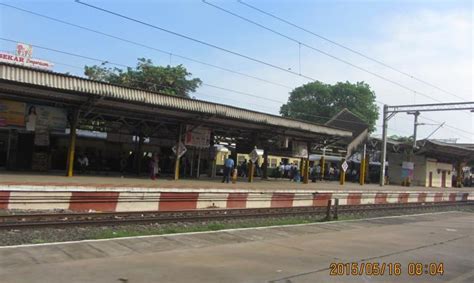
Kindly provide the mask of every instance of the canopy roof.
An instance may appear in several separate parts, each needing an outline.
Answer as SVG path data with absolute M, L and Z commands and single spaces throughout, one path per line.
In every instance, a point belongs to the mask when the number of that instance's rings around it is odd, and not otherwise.
M 0 85 L 1 97 L 30 102 L 36 101 L 56 105 L 80 107 L 85 111 L 103 114 L 139 117 L 151 121 L 166 121 L 213 126 L 223 129 L 230 128 L 255 132 L 265 132 L 308 140 L 334 140 L 352 136 L 351 131 L 344 130 L 329 126 L 317 124 L 249 110 L 195 99 L 185 98 L 91 80 L 75 76 L 25 67 L 11 64 L 0 63 Z

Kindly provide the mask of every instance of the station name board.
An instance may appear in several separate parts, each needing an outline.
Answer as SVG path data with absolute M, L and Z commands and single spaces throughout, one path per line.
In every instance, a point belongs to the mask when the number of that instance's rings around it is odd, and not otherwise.
M 29 67 L 44 69 L 50 70 L 53 68 L 54 64 L 50 62 L 43 60 L 32 58 L 33 49 L 31 45 L 20 43 L 18 43 L 16 49 L 16 54 L 6 53 L 8 52 L 0 52 L 0 62 L 2 62 L 21 65 Z

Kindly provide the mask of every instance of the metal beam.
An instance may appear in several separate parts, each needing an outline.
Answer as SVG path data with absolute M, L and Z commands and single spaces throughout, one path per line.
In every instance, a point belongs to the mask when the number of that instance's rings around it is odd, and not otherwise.
M 460 102 L 456 103 L 454 102 L 452 103 L 446 103 L 426 104 L 404 105 L 389 106 L 388 111 L 390 113 L 410 112 L 417 111 L 421 112 L 432 111 L 446 111 L 461 110 L 465 110 L 474 111 L 474 102 Z
M 392 117 L 397 113 L 405 112 L 409 114 L 415 114 L 414 146 L 416 146 L 416 132 L 417 120 L 419 112 L 436 111 L 451 111 L 470 110 L 472 113 L 474 110 L 474 102 L 453 102 L 449 103 L 424 104 L 404 105 L 398 105 L 394 106 L 384 105 L 383 112 L 383 126 L 382 141 L 383 139 L 381 158 L 380 183 L 379 181 L 380 186 L 383 186 L 385 182 L 385 166 L 387 143 L 387 128 L 388 120 Z

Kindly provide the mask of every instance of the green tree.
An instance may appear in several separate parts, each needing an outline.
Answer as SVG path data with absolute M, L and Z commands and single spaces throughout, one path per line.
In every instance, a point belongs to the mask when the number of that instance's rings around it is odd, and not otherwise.
M 150 59 L 139 58 L 136 68 L 129 67 L 125 70 L 118 68 L 110 68 L 104 67 L 106 62 L 101 65 L 85 66 L 85 74 L 88 78 L 115 84 L 157 92 L 184 97 L 189 97 L 189 93 L 193 92 L 201 85 L 202 81 L 198 78 L 194 78 L 188 79 L 192 74 L 187 71 L 185 67 L 181 65 L 175 66 L 155 66 Z
M 318 81 L 306 84 L 295 89 L 291 92 L 288 102 L 280 107 L 280 113 L 285 117 L 289 117 L 319 123 L 325 123 L 345 107 L 368 123 L 370 131 L 375 130 L 375 124 L 378 118 L 378 113 L 379 109 L 375 102 L 375 93 L 371 90 L 369 85 L 363 82 L 358 82 L 354 84 L 347 82 L 344 83 L 340 82 L 334 85 L 325 84 Z

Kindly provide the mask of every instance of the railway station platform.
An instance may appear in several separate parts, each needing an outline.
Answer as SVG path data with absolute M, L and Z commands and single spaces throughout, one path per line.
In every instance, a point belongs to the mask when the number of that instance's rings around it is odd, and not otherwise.
M 57 174 L 12 173 L 0 173 L 0 190 L 5 190 L 9 188 L 22 188 L 30 190 L 61 190 L 104 191 L 157 191 L 164 190 L 196 192 L 207 191 L 244 191 L 248 192 L 257 191 L 288 191 L 288 192 L 304 190 L 309 191 L 340 191 L 373 192 L 383 191 L 394 192 L 474 192 L 474 187 L 456 188 L 434 188 L 415 186 L 410 187 L 394 185 L 389 185 L 381 187 L 377 184 L 366 184 L 362 186 L 357 183 L 347 182 L 341 186 L 338 181 L 319 181 L 307 184 L 291 182 L 287 179 L 274 179 L 262 180 L 256 177 L 252 183 L 243 178 L 239 178 L 235 184 L 231 183 L 221 183 L 221 178 L 181 179 L 176 181 L 169 178 L 164 178 L 153 180 L 143 177 L 125 177 L 123 178 L 119 175 L 105 176 L 77 175 L 73 177 L 67 177 Z
M 193 180 L 152 180 L 140 178 L 101 177 L 85 176 L 67 177 L 54 175 L 10 174 L 0 174 L 0 209 L 15 210 L 59 210 L 82 211 L 163 211 L 193 209 L 289 207 L 302 206 L 326 206 L 330 200 L 333 205 L 337 200 L 339 205 L 355 205 L 376 204 L 463 201 L 474 200 L 473 188 L 436 188 L 389 186 L 380 187 L 374 184 L 361 185 L 347 182 L 343 187 L 338 182 L 296 183 L 285 180 L 260 180 L 250 183 L 240 180 L 236 183 L 221 183 L 219 179 Z

